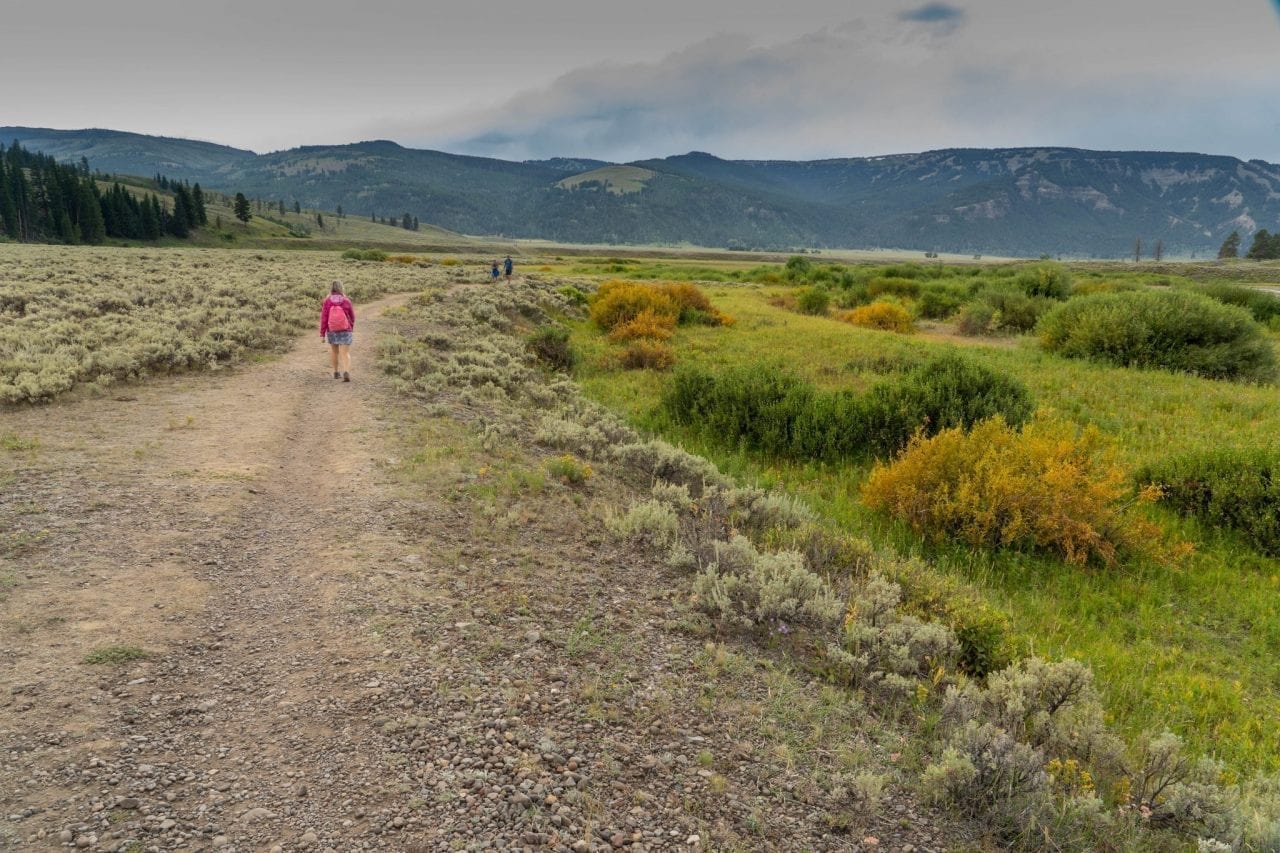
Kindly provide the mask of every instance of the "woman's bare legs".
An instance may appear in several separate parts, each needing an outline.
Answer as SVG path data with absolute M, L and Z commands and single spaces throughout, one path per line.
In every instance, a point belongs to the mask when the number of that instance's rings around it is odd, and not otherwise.
M 336 344 L 330 344 L 330 350 L 332 370 L 336 373 L 340 370 L 339 365 L 339 358 L 340 346 Z
M 349 372 L 351 368 L 351 358 L 349 345 L 337 345 L 335 348 L 335 365 L 339 362 L 343 365 L 340 367 L 334 366 L 336 370 L 340 370 L 343 372 Z

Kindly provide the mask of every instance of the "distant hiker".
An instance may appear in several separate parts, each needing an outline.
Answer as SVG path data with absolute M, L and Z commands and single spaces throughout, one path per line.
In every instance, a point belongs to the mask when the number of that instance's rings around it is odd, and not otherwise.
M 512 258 L 508 254 L 505 258 L 503 265 L 505 276 L 505 280 L 510 283 L 511 280 L 514 266 Z
M 491 278 L 493 282 L 497 282 L 500 276 L 499 266 L 499 262 L 495 259 L 492 263 L 491 274 Z
M 354 306 L 345 294 L 341 281 L 334 281 L 331 286 L 330 294 L 322 303 L 320 326 L 321 337 L 330 345 L 333 379 L 341 379 L 345 382 L 350 382 L 350 347 L 353 342 L 353 332 L 355 320 Z

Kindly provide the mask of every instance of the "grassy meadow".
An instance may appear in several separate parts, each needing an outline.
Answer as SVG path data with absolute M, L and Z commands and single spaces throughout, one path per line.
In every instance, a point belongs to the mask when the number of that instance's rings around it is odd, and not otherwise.
M 1111 567 L 1071 566 L 1053 557 L 927 542 L 902 524 L 868 510 L 858 496 L 870 466 L 789 461 L 724 444 L 692 428 L 676 426 L 660 409 L 660 399 L 672 380 L 669 372 L 620 369 L 613 345 L 587 320 L 572 324 L 574 345 L 582 357 L 576 374 L 588 395 L 748 482 L 785 488 L 802 497 L 825 517 L 891 551 L 922 556 L 943 572 L 965 581 L 1008 615 L 1022 649 L 1053 658 L 1076 657 L 1095 668 L 1111 720 L 1130 735 L 1169 728 L 1202 753 L 1217 755 L 1239 772 L 1280 767 L 1280 560 L 1255 553 L 1233 533 L 1207 529 L 1157 506 L 1146 510 L 1171 542 L 1190 542 L 1195 552 L 1169 565 L 1131 558 Z M 1128 471 L 1177 453 L 1213 447 L 1274 447 L 1280 440 L 1280 397 L 1275 386 L 1212 380 L 1160 370 L 1109 366 L 1047 354 L 1030 335 L 958 335 L 952 323 L 922 321 L 916 334 L 897 334 L 856 327 L 829 316 L 807 316 L 789 308 L 797 288 L 786 285 L 777 265 L 602 260 L 570 262 L 567 272 L 611 278 L 699 280 L 717 309 L 737 319 L 732 326 L 681 325 L 670 342 L 679 362 L 712 370 L 763 363 L 800 374 L 821 389 L 862 391 L 935 354 L 960 350 L 971 360 L 1025 383 L 1041 411 L 1082 427 L 1094 426 L 1114 444 L 1118 458 Z M 1101 280 L 1129 285 L 1180 285 L 1185 279 L 1165 268 L 1141 272 L 1083 267 L 1073 270 L 1076 284 Z M 1232 279 L 1232 269 L 1205 265 L 1219 278 Z M 1275 268 L 1260 267 L 1267 282 Z

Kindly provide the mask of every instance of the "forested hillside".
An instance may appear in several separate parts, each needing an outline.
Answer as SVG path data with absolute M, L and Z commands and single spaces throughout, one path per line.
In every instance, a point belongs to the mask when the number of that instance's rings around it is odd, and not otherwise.
M 16 143 L 7 149 L 0 144 L 0 233 L 20 242 L 100 243 L 109 237 L 155 241 L 164 235 L 183 238 L 207 221 L 203 192 L 198 182 L 193 186 L 159 177 L 168 193 L 164 201 L 155 193 L 142 193 L 115 183 L 107 184 L 107 174 L 91 173 L 86 159 L 78 165 L 60 164 L 51 155 L 29 152 Z

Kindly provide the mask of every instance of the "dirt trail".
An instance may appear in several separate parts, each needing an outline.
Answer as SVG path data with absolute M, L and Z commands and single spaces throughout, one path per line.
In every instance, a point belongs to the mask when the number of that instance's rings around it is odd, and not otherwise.
M 350 627 L 341 594 L 357 555 L 376 560 L 395 540 L 378 514 L 375 459 L 382 451 L 378 405 L 386 393 L 368 365 L 380 313 L 393 299 L 364 307 L 358 332 L 354 382 L 337 382 L 327 372 L 327 350 L 317 338 L 307 338 L 282 358 L 221 377 L 190 377 L 123 389 L 115 397 L 4 414 L 4 431 L 40 441 L 38 450 L 16 453 L 19 475 L 4 499 L 5 516 L 31 532 L 10 549 L 16 571 L 4 605 L 6 644 L 16 651 L 3 670 L 0 736 L 10 747 L 0 779 L 9 820 L 26 810 L 45 809 L 37 824 L 48 833 L 105 809 L 111 787 L 132 775 L 140 791 L 162 790 L 175 801 L 194 794 L 211 833 L 256 806 L 307 824 L 374 777 L 376 758 L 359 750 L 345 705 L 365 690 L 364 670 L 382 654 Z M 202 764 L 230 757 L 232 767 L 258 767 L 257 789 L 210 780 Z M 83 665 L 87 654 L 112 647 L 139 647 L 155 655 L 122 668 Z M 202 790 L 180 790 L 200 777 Z M 78 836 L 97 836 L 91 821 Z M 102 793 L 76 784 L 91 779 Z
M 782 665 L 708 644 L 677 607 L 688 579 L 673 577 L 659 559 L 606 536 L 600 517 L 634 498 L 633 486 L 603 475 L 576 489 L 547 480 L 542 459 L 525 446 L 494 446 L 446 413 L 429 414 L 397 395 L 370 366 L 381 313 L 407 297 L 393 297 L 361 310 L 352 383 L 332 380 L 324 346 L 312 335 L 279 358 L 220 374 L 159 379 L 97 397 L 0 414 L 0 804 L 0 849 L 117 851 L 478 850 L 632 851 L 714 849 L 945 850 L 946 823 L 890 784 L 903 739 L 866 712 Z

